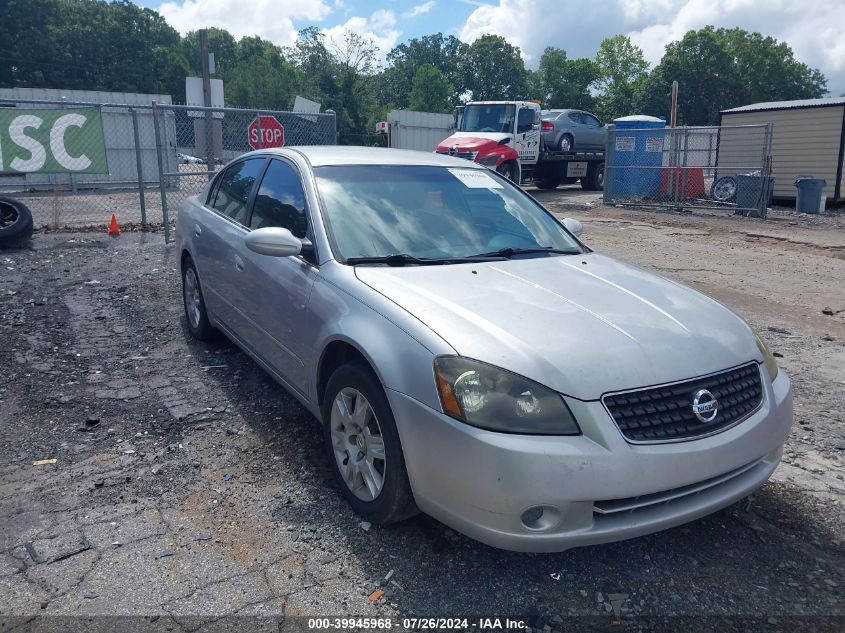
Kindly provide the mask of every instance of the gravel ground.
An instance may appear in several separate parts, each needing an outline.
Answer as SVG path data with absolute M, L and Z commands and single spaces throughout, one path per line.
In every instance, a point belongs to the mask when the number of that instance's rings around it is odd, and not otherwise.
M 479 544 L 422 515 L 392 527 L 366 526 L 351 512 L 333 483 L 315 420 L 238 349 L 229 343 L 201 344 L 189 339 L 183 324 L 175 249 L 163 246 L 161 234 L 126 233 L 116 240 L 94 233 L 37 234 L 29 249 L 0 252 L 0 368 L 0 617 L 0 631 L 16 625 L 35 626 L 53 616 L 105 616 L 144 616 L 136 622 L 157 630 L 272 629 L 298 622 L 294 616 L 372 617 L 520 615 L 535 630 L 602 630 L 619 614 L 624 630 L 844 630 L 845 452 L 845 227 L 840 219 L 779 213 L 767 222 L 714 215 L 682 216 L 602 208 L 565 191 L 537 193 L 552 209 L 583 220 L 588 245 L 698 287 L 737 310 L 764 333 L 794 381 L 796 420 L 783 463 L 771 481 L 749 499 L 689 525 L 634 540 L 549 555 L 509 553 Z M 113 620 L 85 620 L 87 629 Z M 368 599 L 379 588 L 386 593 L 378 600 Z

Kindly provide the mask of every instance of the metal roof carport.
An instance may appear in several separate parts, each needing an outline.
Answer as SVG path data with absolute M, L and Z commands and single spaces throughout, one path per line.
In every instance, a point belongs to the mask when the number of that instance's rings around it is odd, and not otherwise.
M 827 185 L 823 191 L 829 204 L 842 202 L 845 198 L 845 189 L 843 185 L 843 159 L 845 155 L 845 97 L 758 103 L 725 110 L 720 113 L 720 125 L 728 126 L 773 123 L 771 151 L 775 198 L 795 198 L 796 192 L 794 181 L 798 176 L 807 175 L 825 179 Z M 720 148 L 720 163 L 729 158 L 730 147 Z

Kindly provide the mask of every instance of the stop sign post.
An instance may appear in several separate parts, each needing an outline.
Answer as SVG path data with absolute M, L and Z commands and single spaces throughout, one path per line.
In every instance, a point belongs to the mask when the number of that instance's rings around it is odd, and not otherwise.
M 248 127 L 248 141 L 250 146 L 254 149 L 259 149 L 279 147 L 284 147 L 284 127 L 279 123 L 275 117 L 267 115 L 262 115 L 252 120 Z

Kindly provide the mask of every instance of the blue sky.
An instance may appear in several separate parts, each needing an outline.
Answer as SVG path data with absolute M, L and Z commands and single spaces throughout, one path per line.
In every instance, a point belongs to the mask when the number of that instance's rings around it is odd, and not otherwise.
M 789 43 L 799 60 L 822 70 L 829 79 L 828 88 L 833 95 L 845 94 L 845 21 L 842 17 L 842 0 L 813 0 L 811 8 L 805 0 L 766 0 L 764 8 L 759 0 L 602 0 L 583 2 L 564 0 L 248 0 L 141 0 L 139 4 L 158 9 L 172 26 L 182 33 L 211 25 L 225 28 L 237 36 L 258 35 L 284 46 L 292 44 L 299 29 L 312 25 L 324 30 L 329 38 L 340 37 L 348 29 L 373 39 L 385 55 L 396 44 L 413 37 L 439 32 L 456 35 L 468 43 L 485 33 L 497 33 L 521 48 L 527 65 L 534 68 L 545 46 L 563 47 L 570 57 L 593 57 L 601 39 L 620 33 L 628 35 L 643 51 L 651 64 L 658 63 L 666 44 L 681 38 L 685 32 L 708 25 L 757 31 Z

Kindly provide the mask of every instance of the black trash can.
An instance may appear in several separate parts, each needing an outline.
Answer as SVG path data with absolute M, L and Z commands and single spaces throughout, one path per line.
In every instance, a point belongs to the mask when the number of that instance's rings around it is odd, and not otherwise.
M 826 185 L 826 180 L 815 178 L 811 176 L 799 176 L 794 183 L 797 189 L 796 206 L 796 211 L 800 212 L 818 214 L 821 210 L 823 189 Z
M 735 177 L 736 181 L 736 199 L 737 213 L 756 217 L 759 213 L 751 210 L 759 210 L 761 206 L 761 198 L 765 202 L 764 207 L 770 206 L 772 201 L 774 178 L 769 176 L 763 176 L 759 173 L 752 173 L 748 174 L 739 174 Z

